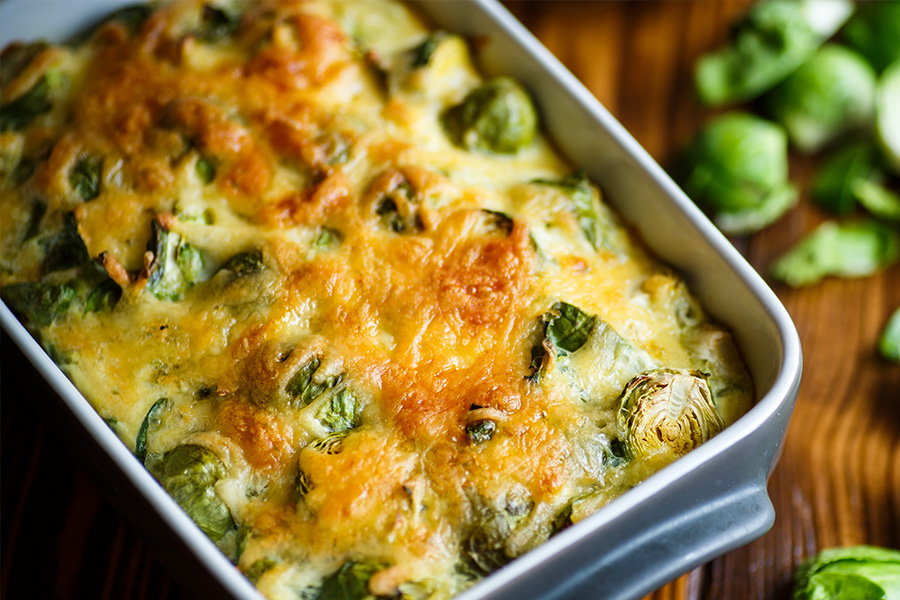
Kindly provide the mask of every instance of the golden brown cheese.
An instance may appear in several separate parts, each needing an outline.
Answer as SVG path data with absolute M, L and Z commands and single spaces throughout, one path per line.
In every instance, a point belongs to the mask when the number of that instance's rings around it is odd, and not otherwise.
M 729 333 L 707 320 L 681 280 L 632 241 L 592 184 L 556 155 L 546 139 L 522 134 L 510 147 L 484 148 L 477 132 L 454 133 L 453 110 L 493 84 L 479 77 L 461 37 L 428 30 L 410 9 L 386 0 L 328 0 L 207 3 L 191 0 L 118 13 L 71 46 L 15 45 L 4 50 L 0 145 L 0 280 L 4 297 L 108 423 L 229 558 L 269 597 L 333 600 L 335 588 L 357 589 L 359 598 L 447 599 L 601 506 L 742 415 L 752 403 L 753 387 Z M 646 449 L 636 429 L 653 416 L 657 445 Z M 526 127 L 530 113 L 509 109 L 513 125 Z

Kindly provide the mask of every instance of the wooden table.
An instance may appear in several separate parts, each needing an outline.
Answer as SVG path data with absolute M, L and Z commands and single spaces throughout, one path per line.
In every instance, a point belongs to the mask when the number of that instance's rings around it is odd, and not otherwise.
M 772 530 L 761 539 L 693 571 L 653 594 L 652 599 L 788 599 L 790 574 L 799 562 L 822 547 L 864 543 L 900 548 L 900 367 L 880 360 L 873 349 L 877 335 L 892 310 L 900 305 L 900 266 L 863 280 L 831 280 L 800 291 L 774 286 L 799 328 L 805 359 L 803 383 L 780 465 L 772 477 L 769 490 L 778 516 Z M 120 599 L 174 600 L 186 597 L 105 501 L 47 427 L 30 400 L 37 393 L 20 356 L 5 337 L 2 346 L 2 576 L 0 594 L 3 598 Z M 691 66 L 698 55 L 723 41 L 728 23 L 748 5 L 748 0 L 654 1 L 637 2 L 508 2 L 509 7 L 611 111 L 646 149 L 665 166 L 675 152 L 710 114 L 693 98 Z M 755 268 L 764 273 L 772 259 L 825 217 L 804 201 L 790 215 L 764 232 L 734 242 Z M 809 177 L 810 162 L 794 160 L 791 177 L 801 184 Z

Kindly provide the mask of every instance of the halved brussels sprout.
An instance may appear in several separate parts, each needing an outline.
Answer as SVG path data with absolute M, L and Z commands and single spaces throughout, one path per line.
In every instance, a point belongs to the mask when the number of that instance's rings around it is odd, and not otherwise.
M 537 131 L 537 113 L 528 92 L 518 83 L 509 77 L 498 77 L 487 82 L 469 93 L 462 103 L 446 110 L 442 116 L 444 128 L 453 143 L 465 149 L 509 154 L 517 152 L 533 140 Z
M 154 465 L 154 473 L 161 484 L 172 497 L 212 541 L 217 541 L 236 526 L 228 507 L 215 491 L 215 484 L 227 474 L 224 464 L 212 451 L 198 445 L 183 445 L 166 452 L 158 465 Z
M 629 457 L 652 455 L 664 450 L 673 452 L 676 456 L 680 456 L 697 447 L 724 429 L 724 424 L 718 413 L 707 383 L 707 376 L 698 371 L 658 369 L 644 372 L 633 379 L 627 384 L 621 396 L 621 406 L 618 417 L 620 426 L 626 431 L 624 450 Z
M 154 254 L 149 269 L 150 274 L 147 283 L 148 290 L 160 300 L 178 300 L 191 287 L 200 281 L 203 275 L 204 259 L 200 250 L 184 240 L 179 234 L 169 231 L 155 219 L 152 223 L 153 232 L 147 247 Z

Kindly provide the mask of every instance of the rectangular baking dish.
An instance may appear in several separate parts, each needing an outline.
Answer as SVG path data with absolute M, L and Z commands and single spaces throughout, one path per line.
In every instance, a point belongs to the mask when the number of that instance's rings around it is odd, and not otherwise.
M 491 0 L 425 0 L 412 3 L 437 27 L 478 39 L 475 56 L 486 75 L 507 74 L 517 78 L 532 92 L 540 108 L 544 129 L 573 164 L 584 167 L 628 224 L 658 256 L 681 272 L 710 314 L 733 330 L 755 382 L 758 402 L 748 414 L 704 445 L 668 466 L 587 519 L 564 531 L 456 598 L 460 600 L 551 600 L 595 598 L 626 600 L 638 598 L 692 568 L 763 535 L 773 524 L 774 512 L 765 487 L 780 452 L 799 385 L 801 362 L 800 341 L 787 313 L 761 278 L 598 101 L 499 4 Z M 174 577 L 198 597 L 260 600 L 260 595 L 167 495 L 3 304 L 0 323 L 55 392 L 53 416 L 64 421 L 64 431 L 115 506 L 143 535 Z M 15 39 L 64 40 L 129 0 L 93 0 L 80 2 L 9 0 L 0 4 L 0 48 Z

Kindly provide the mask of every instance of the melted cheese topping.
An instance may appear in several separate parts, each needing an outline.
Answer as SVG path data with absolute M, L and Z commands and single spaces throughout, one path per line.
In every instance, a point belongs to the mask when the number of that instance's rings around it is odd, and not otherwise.
M 570 186 L 554 184 L 573 171 L 542 136 L 509 155 L 460 148 L 448 137 L 441 116 L 483 83 L 461 37 L 433 35 L 407 7 L 377 0 L 210 4 L 192 1 L 165 4 L 137 19 L 113 18 L 76 45 L 35 47 L 23 66 L 4 68 L 3 111 L 42 80 L 50 83 L 50 107 L 0 134 L 0 279 L 7 299 L 96 409 L 164 484 L 166 461 L 175 447 L 204 447 L 221 461 L 222 473 L 207 483 L 212 504 L 224 507 L 224 529 L 211 536 L 269 598 L 331 598 L 336 581 L 357 580 L 360 597 L 450 598 L 499 566 L 541 543 L 562 526 L 585 517 L 675 458 L 674 452 L 624 458 L 614 445 L 628 435 L 620 415 L 621 392 L 636 375 L 656 369 L 703 370 L 724 424 L 731 423 L 750 407 L 753 389 L 729 333 L 708 322 L 678 277 L 635 244 L 585 180 L 579 192 L 595 195 L 587 224 L 603 240 L 592 244 Z M 585 340 L 572 353 L 543 344 L 543 325 L 561 300 L 598 319 Z M 75 291 L 68 304 L 31 296 L 25 306 L 13 297 L 35 282 Z M 194 488 L 165 484 L 179 502 Z M 94 163 L 95 190 L 79 176 Z M 28 312 L 36 306 L 51 312 L 48 322 Z M 534 349 L 552 354 L 533 364 Z

